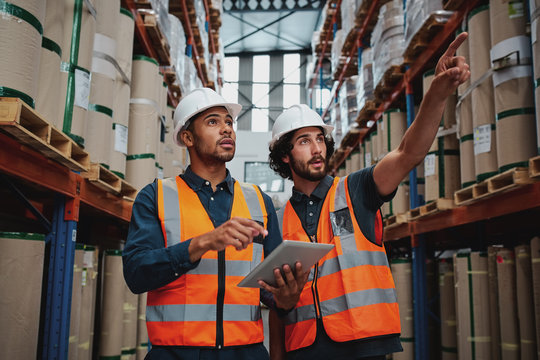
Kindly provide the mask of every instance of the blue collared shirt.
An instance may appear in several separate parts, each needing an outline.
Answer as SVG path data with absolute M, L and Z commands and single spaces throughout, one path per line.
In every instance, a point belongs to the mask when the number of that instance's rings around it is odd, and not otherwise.
M 159 288 L 172 282 L 198 265 L 198 261 L 194 263 L 190 262 L 188 249 L 191 239 L 184 241 L 169 247 L 164 247 L 164 240 L 156 206 L 156 182 L 144 187 L 138 194 L 133 206 L 127 241 L 123 253 L 124 275 L 127 284 L 133 293 L 142 293 Z M 185 173 L 181 177 L 197 194 L 202 204 L 217 227 L 227 221 L 229 216 L 229 210 L 232 205 L 235 181 L 231 176 L 228 170 L 225 180 L 217 185 L 215 192 L 212 188 L 210 182 L 198 176 L 188 167 Z M 265 257 L 282 242 L 277 218 L 273 204 L 269 196 L 263 193 L 263 197 L 268 215 L 267 229 L 268 233 L 263 243 Z M 273 295 L 261 289 L 261 301 L 270 308 L 275 308 Z M 182 352 L 182 347 L 177 349 Z

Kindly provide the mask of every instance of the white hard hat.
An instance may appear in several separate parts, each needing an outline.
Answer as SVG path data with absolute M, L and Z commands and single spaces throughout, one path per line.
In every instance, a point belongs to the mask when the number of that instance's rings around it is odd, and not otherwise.
M 173 137 L 176 143 L 180 146 L 184 146 L 183 141 L 177 136 L 180 132 L 188 127 L 192 118 L 196 115 L 210 108 L 215 107 L 222 106 L 226 108 L 234 121 L 243 107 L 239 104 L 227 102 L 223 97 L 213 90 L 209 88 L 196 88 L 187 95 L 183 97 L 176 108 L 174 115 L 174 128 Z
M 304 104 L 300 104 L 292 106 L 279 115 L 273 126 L 272 133 L 272 138 L 270 142 L 270 148 L 273 148 L 274 144 L 283 136 L 288 133 L 305 127 L 322 127 L 326 135 L 330 134 L 334 128 L 333 126 L 325 124 L 319 114 Z

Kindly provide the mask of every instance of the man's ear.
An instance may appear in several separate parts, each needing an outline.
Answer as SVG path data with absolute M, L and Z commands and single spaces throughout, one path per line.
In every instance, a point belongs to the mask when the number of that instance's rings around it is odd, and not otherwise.
M 283 162 L 288 164 L 290 161 L 289 155 L 286 155 L 282 157 L 282 160 Z
M 183 141 L 186 147 L 190 147 L 194 145 L 194 140 L 193 135 L 188 129 L 181 131 L 179 135 L 181 140 Z

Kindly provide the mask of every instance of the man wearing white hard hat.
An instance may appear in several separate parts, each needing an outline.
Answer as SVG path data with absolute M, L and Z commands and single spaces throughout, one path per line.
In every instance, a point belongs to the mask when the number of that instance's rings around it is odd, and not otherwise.
M 276 277 L 277 287 L 270 292 L 260 289 L 238 287 L 235 285 L 281 242 L 276 214 L 271 199 L 256 186 L 235 181 L 225 166 L 234 156 L 236 135 L 232 125 L 241 110 L 241 105 L 228 102 L 213 90 L 201 87 L 192 91 L 181 100 L 174 114 L 174 138 L 178 145 L 187 147 L 190 157 L 190 165 L 183 174 L 174 178 L 158 180 L 142 189 L 134 202 L 127 242 L 123 253 L 124 275 L 127 284 L 134 293 L 148 292 L 146 316 L 148 333 L 152 348 L 146 359 L 222 359 L 227 360 L 267 359 L 269 355 L 263 344 L 263 330 L 260 307 L 260 301 L 283 315 L 296 304 L 308 274 L 303 272 L 299 263 L 294 270 L 284 265 L 284 276 L 277 270 Z
M 284 112 L 275 120 L 270 148 L 270 166 L 283 177 L 292 179 L 294 184 L 292 197 L 278 213 L 283 239 L 335 244 L 335 248 L 313 268 L 295 309 L 280 317 L 271 314 L 271 353 L 274 360 L 285 356 L 289 359 L 384 359 L 387 354 L 401 351 L 399 310 L 393 280 L 382 240 L 383 230 L 380 206 L 394 196 L 397 186 L 414 167 L 423 160 L 435 138 L 447 99 L 470 75 L 465 59 L 453 55 L 467 36 L 464 32 L 453 42 L 437 64 L 435 77 L 421 104 L 417 117 L 404 136 L 399 147 L 388 154 L 376 165 L 353 173 L 343 178 L 333 178 L 327 174 L 327 163 L 335 147 L 331 136 L 332 126 L 325 125 L 319 114 L 304 105 L 295 105 Z

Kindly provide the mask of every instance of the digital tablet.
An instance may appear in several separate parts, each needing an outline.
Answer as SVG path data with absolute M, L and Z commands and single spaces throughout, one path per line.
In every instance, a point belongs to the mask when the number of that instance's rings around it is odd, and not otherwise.
M 240 287 L 245 287 L 260 288 L 258 280 L 264 281 L 272 286 L 276 285 L 273 271 L 277 268 L 281 269 L 283 265 L 288 264 L 294 271 L 296 262 L 301 262 L 303 269 L 310 269 L 315 263 L 329 252 L 335 246 L 331 244 L 311 243 L 299 241 L 284 240 L 278 247 L 274 249 L 270 255 L 261 263 L 254 268 L 238 285 Z

